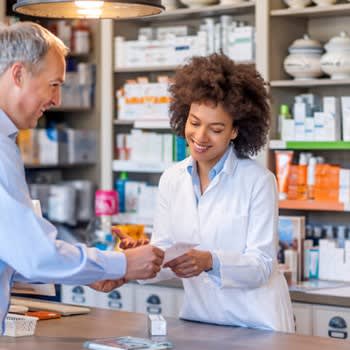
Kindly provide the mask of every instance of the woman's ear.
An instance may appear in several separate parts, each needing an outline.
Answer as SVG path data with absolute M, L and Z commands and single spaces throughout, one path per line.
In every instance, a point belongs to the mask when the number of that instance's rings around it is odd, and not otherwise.
M 231 133 L 231 142 L 232 142 L 237 138 L 238 134 L 238 129 L 234 127 Z

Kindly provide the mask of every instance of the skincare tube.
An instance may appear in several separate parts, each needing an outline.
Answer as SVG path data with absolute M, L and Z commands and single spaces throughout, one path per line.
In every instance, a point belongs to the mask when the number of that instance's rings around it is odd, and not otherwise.
M 279 199 L 282 200 L 287 199 L 288 181 L 290 166 L 292 162 L 293 155 L 294 151 L 275 151 L 276 165 L 276 173 L 278 185 L 279 195 Z

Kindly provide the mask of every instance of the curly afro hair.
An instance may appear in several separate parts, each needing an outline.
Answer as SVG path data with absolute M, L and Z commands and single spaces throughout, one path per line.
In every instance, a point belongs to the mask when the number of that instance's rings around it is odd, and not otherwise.
M 170 106 L 170 124 L 175 133 L 180 136 L 184 136 L 184 130 L 191 104 L 209 102 L 215 105 L 221 104 L 224 109 L 232 118 L 233 126 L 238 130 L 238 135 L 233 141 L 234 147 L 239 157 L 247 157 L 255 155 L 266 143 L 270 125 L 270 110 L 269 95 L 266 89 L 267 85 L 253 66 L 244 64 L 238 64 L 222 54 L 214 54 L 204 57 L 194 57 L 186 64 L 177 70 L 174 78 L 174 82 L 169 88 L 172 98 Z

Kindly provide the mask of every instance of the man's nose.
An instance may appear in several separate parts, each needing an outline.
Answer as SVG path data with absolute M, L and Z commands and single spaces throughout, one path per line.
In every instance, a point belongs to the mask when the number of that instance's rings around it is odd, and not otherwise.
M 55 106 L 59 106 L 61 103 L 61 89 L 59 89 L 61 88 L 57 89 L 53 95 L 52 100 L 52 104 Z

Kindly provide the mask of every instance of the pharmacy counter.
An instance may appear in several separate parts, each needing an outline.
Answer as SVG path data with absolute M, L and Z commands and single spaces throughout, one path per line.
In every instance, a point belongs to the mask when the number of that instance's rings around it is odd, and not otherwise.
M 232 327 L 223 327 L 184 321 L 173 319 L 168 319 L 168 338 L 174 345 L 176 350 L 212 350 L 217 348 L 221 350 L 230 350 L 234 349 L 255 350 L 292 350 L 296 349 L 301 350 L 349 350 L 349 342 L 341 340 L 335 340 L 323 338 L 248 329 Z M 142 337 L 147 337 L 147 319 L 145 315 L 141 314 L 104 310 L 93 309 L 91 313 L 86 315 L 66 317 L 61 319 L 43 321 L 39 321 L 35 336 L 19 338 L 0 337 L 0 349 L 36 350 L 40 349 L 51 350 L 65 350 L 82 349 L 83 342 L 88 339 L 95 338 L 128 335 Z
M 301 286 L 297 291 L 294 285 L 290 289 L 290 295 L 293 302 L 298 302 L 312 304 L 326 305 L 340 307 L 350 307 L 350 283 L 336 282 L 329 282 L 328 288 L 323 287 L 321 288 L 313 287 L 315 288 L 309 288 L 305 287 L 304 290 Z M 161 282 L 154 284 L 159 286 L 175 288 L 184 288 L 180 279 L 174 279 L 167 281 Z M 306 285 L 309 283 L 304 283 Z

